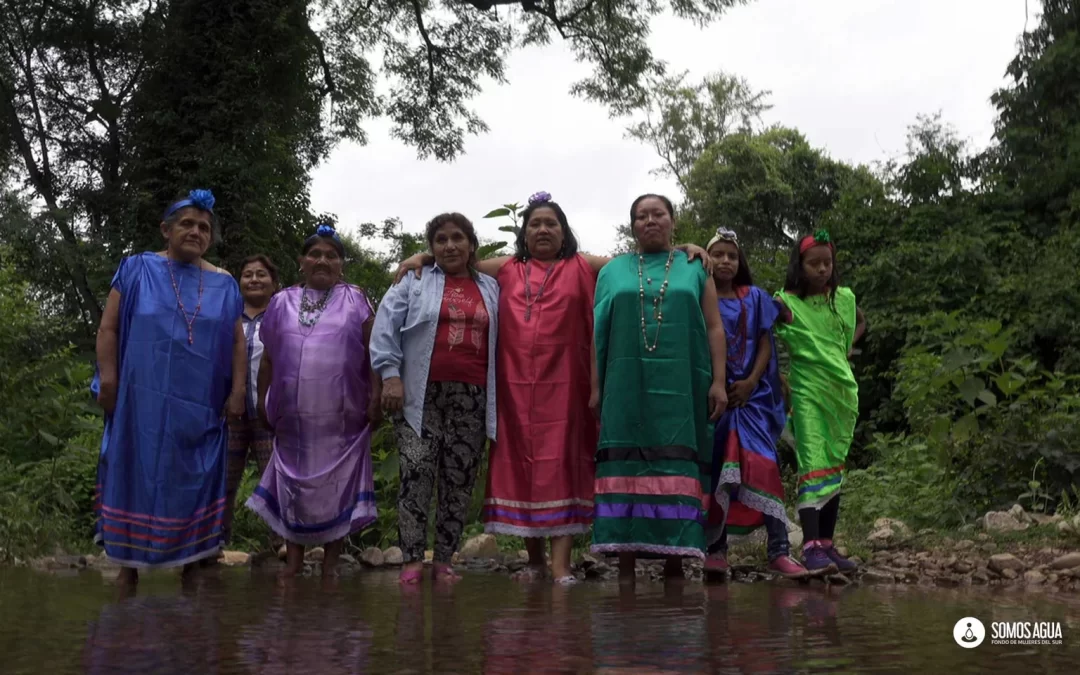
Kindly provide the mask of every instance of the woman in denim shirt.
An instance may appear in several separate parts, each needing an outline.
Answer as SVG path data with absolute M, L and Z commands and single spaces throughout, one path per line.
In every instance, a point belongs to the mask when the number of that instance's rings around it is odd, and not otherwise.
M 378 308 L 371 339 L 371 365 L 383 382 L 383 409 L 392 414 L 399 450 L 401 485 L 398 503 L 400 543 L 405 564 L 400 577 L 403 584 L 418 584 L 422 569 L 428 510 L 437 476 L 438 490 L 434 578 L 451 581 L 457 578 L 450 563 L 462 532 L 486 438 L 495 438 L 495 355 L 497 330 L 498 286 L 493 278 L 475 271 L 478 240 L 471 222 L 459 213 L 439 215 L 427 224 L 426 237 L 436 264 L 427 267 L 419 280 L 412 275 L 389 290 Z

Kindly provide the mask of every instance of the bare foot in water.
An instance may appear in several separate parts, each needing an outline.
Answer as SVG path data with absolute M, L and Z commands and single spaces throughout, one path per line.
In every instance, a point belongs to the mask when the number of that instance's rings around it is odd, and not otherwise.
M 200 567 L 199 563 L 190 563 L 184 565 L 181 572 L 181 580 L 185 583 L 189 583 L 195 579 L 199 571 Z
M 621 585 L 632 585 L 636 584 L 636 555 L 632 553 L 619 553 L 619 571 L 618 580 Z
M 138 572 L 136 568 L 121 567 L 115 583 L 120 595 L 121 599 L 128 597 L 134 596 L 138 585 Z
M 304 547 L 287 541 L 286 546 L 286 564 L 284 569 L 279 572 L 278 577 L 279 583 L 284 584 L 291 581 L 297 576 L 302 573 L 304 566 Z
M 665 581 L 680 580 L 686 579 L 683 571 L 682 558 L 673 556 L 667 558 L 664 567 L 664 573 Z
M 324 546 L 324 558 L 322 562 L 322 576 L 326 578 L 336 577 L 340 557 L 344 549 L 344 538 L 329 543 Z
M 543 563 L 537 565 L 530 562 L 526 567 L 514 573 L 510 577 L 512 581 L 527 583 L 535 582 L 544 578 L 546 571 L 546 565 Z

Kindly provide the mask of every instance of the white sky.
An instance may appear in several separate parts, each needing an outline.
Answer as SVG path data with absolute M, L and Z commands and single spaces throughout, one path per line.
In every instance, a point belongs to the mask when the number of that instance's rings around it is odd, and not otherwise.
M 685 69 L 697 77 L 719 70 L 745 77 L 754 89 L 772 91 L 765 122 L 794 127 L 836 159 L 865 164 L 901 155 L 907 128 L 918 114 L 938 112 L 977 148 L 991 140 L 993 111 L 988 98 L 1000 85 L 1025 22 L 1025 0 L 758 0 L 729 12 L 720 22 L 704 30 L 668 17 L 654 25 L 651 44 L 656 55 L 670 63 L 673 72 Z M 480 218 L 506 201 L 523 203 L 531 193 L 546 189 L 564 207 L 585 251 L 601 254 L 611 250 L 615 224 L 625 220 L 632 199 L 643 192 L 662 192 L 678 202 L 680 195 L 675 183 L 649 174 L 660 162 L 649 148 L 623 136 L 627 121 L 609 118 L 606 108 L 569 96 L 569 87 L 589 69 L 575 62 L 564 44 L 553 42 L 549 47 L 514 53 L 507 66 L 508 85 L 488 88 L 472 105 L 491 128 L 488 134 L 466 139 L 466 154 L 451 164 L 418 160 L 414 150 L 389 137 L 386 121 L 368 123 L 369 145 L 341 144 L 313 175 L 312 209 L 339 215 L 341 230 L 349 231 L 362 222 L 400 217 L 408 231 L 421 232 L 425 222 L 440 211 L 461 211 L 473 220 L 481 237 L 507 237 L 496 228 L 503 223 Z M 1036 25 L 1039 2 L 1031 1 L 1028 26 Z

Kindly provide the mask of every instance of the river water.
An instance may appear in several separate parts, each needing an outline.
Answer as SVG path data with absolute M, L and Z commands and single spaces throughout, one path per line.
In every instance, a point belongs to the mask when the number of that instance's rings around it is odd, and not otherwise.
M 776 583 L 714 585 L 641 583 L 629 591 L 613 583 L 586 583 L 570 588 L 517 585 L 501 574 L 470 573 L 454 587 L 400 588 L 393 572 L 369 572 L 324 587 L 317 579 L 300 579 L 290 588 L 280 588 L 271 574 L 240 569 L 210 572 L 185 590 L 174 573 L 149 574 L 141 582 L 138 596 L 120 601 L 108 579 L 93 571 L 60 576 L 0 568 L 0 673 L 138 673 L 142 674 L 249 673 L 681 673 L 999 673 L 1080 672 L 1080 604 L 1075 597 L 975 590 L 846 588 Z M 987 641 L 973 649 L 961 649 L 951 636 L 955 622 L 968 615 L 980 619 L 989 631 L 991 621 L 1061 621 L 1064 644 L 1057 646 L 1000 646 Z

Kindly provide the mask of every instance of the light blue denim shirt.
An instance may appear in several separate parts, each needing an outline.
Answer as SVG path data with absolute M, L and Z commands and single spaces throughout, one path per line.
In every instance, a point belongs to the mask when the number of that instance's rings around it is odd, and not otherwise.
M 370 339 L 370 355 L 372 368 L 383 380 L 399 376 L 404 384 L 404 419 L 418 435 L 422 435 L 422 418 L 430 365 L 444 292 L 445 275 L 436 265 L 424 266 L 420 280 L 411 272 L 399 283 L 389 289 L 379 304 Z M 484 274 L 477 274 L 476 281 L 489 315 L 486 424 L 488 438 L 496 439 L 496 405 L 495 362 L 498 327 L 498 285 L 494 278 Z

